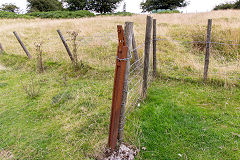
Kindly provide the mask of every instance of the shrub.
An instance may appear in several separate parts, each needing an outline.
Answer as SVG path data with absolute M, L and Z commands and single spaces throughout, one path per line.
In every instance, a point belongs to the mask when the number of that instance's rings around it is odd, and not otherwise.
M 100 15 L 107 15 L 112 16 L 110 15 L 117 16 L 131 16 L 135 14 L 128 12 L 118 12 L 114 13 L 102 14 L 98 14 Z
M 94 14 L 89 11 L 85 10 L 81 10 L 77 11 L 58 11 L 42 12 L 36 12 L 28 13 L 27 15 L 34 17 L 41 18 L 52 18 L 56 19 L 63 18 L 78 18 L 87 17 L 91 17 L 95 16 Z
M 176 10 L 164 10 L 158 9 L 160 10 L 153 10 L 152 13 L 165 14 L 178 13 L 180 13 L 180 11 Z
M 8 18 L 6 19 L 15 18 L 24 18 L 28 19 L 33 18 L 31 16 L 22 14 L 17 14 L 13 12 L 0 11 L 0 18 Z

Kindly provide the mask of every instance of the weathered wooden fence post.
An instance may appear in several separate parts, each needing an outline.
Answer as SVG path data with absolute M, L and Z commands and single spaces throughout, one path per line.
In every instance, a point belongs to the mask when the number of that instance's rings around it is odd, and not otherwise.
M 126 43 L 124 35 L 124 31 L 122 27 L 123 26 L 118 26 L 118 38 L 119 42 L 117 54 L 116 64 L 115 73 L 114 84 L 112 101 L 111 116 L 111 120 L 110 124 L 109 135 L 108 146 L 113 150 L 116 148 L 118 135 L 119 128 L 120 114 L 121 110 L 122 98 L 124 86 L 124 81 L 125 73 L 127 62 L 127 56 L 128 48 L 126 45 Z
M 23 43 L 18 35 L 16 31 L 13 32 L 18 41 L 22 47 L 24 51 L 30 60 L 32 57 Z
M 3 54 L 4 52 L 4 50 L 1 43 L 0 44 L 0 54 Z
M 70 50 L 68 45 L 63 36 L 60 30 L 57 30 L 58 33 L 62 41 L 62 43 L 63 43 L 70 58 L 73 64 L 74 62 L 75 64 L 75 61 Z
M 125 72 L 124 83 L 123 91 L 122 95 L 121 112 L 120 117 L 119 134 L 119 142 L 122 143 L 123 139 L 124 130 L 125 118 L 125 111 L 127 102 L 128 84 L 128 80 L 130 67 L 130 63 L 131 51 L 133 39 L 133 22 L 126 22 L 125 25 L 124 33 L 125 37 L 126 45 L 128 48 L 127 57 L 129 57 L 125 60 L 127 60 Z
M 139 62 L 139 58 L 137 49 L 135 37 L 133 32 L 132 37 L 132 45 L 134 56 L 135 61 L 137 69 L 138 67 L 139 69 L 140 63 Z
M 143 99 L 146 98 L 147 93 L 147 89 L 148 85 L 147 87 L 148 78 L 149 62 L 150 46 L 151 42 L 151 38 L 152 22 L 152 17 L 148 16 L 147 17 L 146 32 L 145 39 L 145 43 L 144 60 L 144 67 L 143 78 L 142 95 Z
M 157 30 L 156 23 L 156 19 L 153 19 L 153 76 L 156 77 L 157 73 L 157 63 L 156 48 L 156 38 Z
M 204 83 L 207 81 L 208 72 L 209 66 L 210 50 L 211 35 L 212 25 L 212 19 L 210 19 L 208 20 L 207 33 L 206 48 L 205 60 L 204 71 L 203 79 Z

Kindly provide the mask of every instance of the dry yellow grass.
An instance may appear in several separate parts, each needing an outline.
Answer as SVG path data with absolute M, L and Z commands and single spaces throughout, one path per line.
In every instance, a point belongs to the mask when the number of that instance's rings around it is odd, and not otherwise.
M 62 19 L 58 20 L 44 19 L 32 19 L 28 20 L 22 19 L 1 20 L 0 25 L 0 35 L 1 33 L 0 41 L 7 52 L 11 54 L 18 54 L 25 55 L 12 33 L 12 31 L 17 31 L 28 49 L 33 56 L 36 57 L 34 43 L 37 42 L 43 42 L 44 58 L 50 58 L 56 61 L 60 61 L 69 60 L 64 48 L 57 34 L 56 30 L 60 28 L 66 39 L 70 39 L 66 32 L 71 31 L 76 31 L 80 33 L 79 38 L 86 36 L 94 37 L 94 38 L 79 42 L 79 58 L 87 62 L 92 65 L 109 67 L 114 65 L 114 58 L 116 50 L 117 35 L 116 30 L 116 25 L 120 24 L 124 25 L 124 22 L 129 21 L 134 22 L 134 30 L 138 44 L 141 44 L 144 40 L 145 23 L 146 15 L 135 15 L 130 17 L 98 16 L 98 17 L 78 19 Z M 226 11 L 217 11 L 204 13 L 180 14 L 153 14 L 152 16 L 157 19 L 158 27 L 157 26 L 158 35 L 170 35 L 174 27 L 177 26 L 187 33 L 189 28 L 193 28 L 197 26 L 206 26 L 208 18 L 213 19 L 213 24 L 224 30 L 224 29 L 232 31 L 227 39 L 238 40 L 239 42 L 240 11 L 232 10 Z M 171 55 L 166 55 L 167 53 L 162 53 L 161 42 L 160 41 L 158 49 L 162 56 L 169 56 L 173 58 L 176 65 L 184 67 L 189 66 L 199 73 L 201 73 L 203 69 L 203 61 L 199 61 L 199 56 L 197 56 L 188 51 L 182 46 L 173 41 L 172 43 L 175 47 L 171 49 Z M 211 57 L 210 72 L 214 73 L 214 75 L 219 74 L 221 78 L 223 74 L 239 71 L 239 61 L 232 62 L 226 65 L 221 63 L 213 56 Z M 111 38 L 100 38 L 96 36 L 107 36 L 111 34 Z M 217 68 L 218 72 L 214 72 Z M 239 34 L 234 33 L 239 31 Z M 178 33 L 177 29 L 175 32 Z

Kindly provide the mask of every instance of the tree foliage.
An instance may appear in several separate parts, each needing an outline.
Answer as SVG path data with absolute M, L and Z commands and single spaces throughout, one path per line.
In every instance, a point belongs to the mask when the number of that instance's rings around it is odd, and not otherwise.
M 224 3 L 226 4 L 221 4 L 216 6 L 214 9 L 215 10 L 221 10 L 232 9 L 234 5 L 235 4 L 229 3 Z
M 233 8 L 236 9 L 240 9 L 240 0 L 236 1 Z
M 72 11 L 81 10 L 88 9 L 88 0 L 65 0 L 65 2 L 69 5 L 67 6 L 68 10 Z
M 240 0 L 233 2 L 228 3 L 230 2 L 220 4 L 220 5 L 215 6 L 214 10 L 219 10 L 234 9 L 240 9 Z
M 185 0 L 146 0 L 146 1 L 141 3 L 141 7 L 143 10 L 143 12 L 155 10 L 162 9 L 175 9 L 179 7 L 183 7 L 187 6 L 188 2 Z
M 123 12 L 126 12 L 126 3 L 124 3 L 123 8 Z
M 27 0 L 28 4 L 28 12 L 34 12 L 38 11 L 42 12 L 53 11 L 61 10 L 63 9 L 62 4 L 62 3 L 57 0 Z
M 5 3 L 7 4 L 3 4 L 0 9 L 3 11 L 11 12 L 15 12 L 13 13 L 18 12 L 19 8 L 19 6 L 18 8 L 15 4 L 9 3 L 10 4 Z
M 114 11 L 116 8 L 117 10 L 118 4 L 123 0 L 90 0 L 89 3 L 89 5 L 91 10 L 102 14 L 105 13 L 110 13 Z

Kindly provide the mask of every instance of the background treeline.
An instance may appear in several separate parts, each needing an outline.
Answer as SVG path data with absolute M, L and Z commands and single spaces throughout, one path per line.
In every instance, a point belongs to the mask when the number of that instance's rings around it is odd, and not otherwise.
M 122 12 L 114 13 L 118 6 L 123 0 L 27 0 L 27 14 L 20 14 L 21 12 L 19 8 L 14 4 L 9 3 L 3 4 L 0 8 L 0 18 L 32 18 L 36 17 L 41 18 L 74 18 L 89 17 L 94 16 L 99 14 L 102 15 L 114 15 L 129 16 L 133 14 L 126 11 L 126 3 L 124 3 Z M 187 5 L 187 0 L 174 0 L 170 1 L 162 0 L 147 0 L 144 2 L 142 2 L 140 6 L 143 12 L 162 13 L 179 13 L 175 9 L 179 7 L 183 7 Z
M 87 17 L 91 17 L 95 16 L 95 14 L 90 12 L 91 11 L 84 10 L 81 10 L 77 11 L 58 11 L 40 12 L 34 12 L 23 14 L 19 14 L 12 12 L 0 11 L 0 18 L 5 18 L 9 19 L 16 18 L 23 18 L 27 19 L 36 18 L 52 18 L 56 19 L 61 18 L 78 18 Z
M 75 18 L 90 17 L 95 16 L 95 14 L 113 15 L 130 16 L 132 15 L 132 13 L 126 12 L 126 3 L 125 6 L 125 10 L 121 12 L 114 13 L 114 11 L 118 6 L 118 4 L 123 0 L 103 0 L 105 1 L 99 0 L 55 0 L 27 0 L 28 4 L 27 5 L 27 13 L 23 14 L 20 14 L 21 11 L 19 9 L 15 4 L 7 3 L 9 4 L 3 4 L 0 9 L 0 18 L 55 18 Z
M 97 13 L 105 14 L 107 13 L 111 13 L 116 9 L 117 9 L 119 3 L 123 1 L 123 0 L 74 0 L 27 0 L 27 11 L 28 13 L 35 12 L 40 12 L 59 11 L 71 11 L 88 10 Z M 16 5 L 11 3 L 6 3 L 8 4 L 3 4 L 0 9 L 3 11 L 19 13 L 19 9 Z
M 215 10 L 219 10 L 234 9 L 240 9 L 240 0 L 238 0 L 234 2 L 229 2 L 218 5 L 213 9 Z

